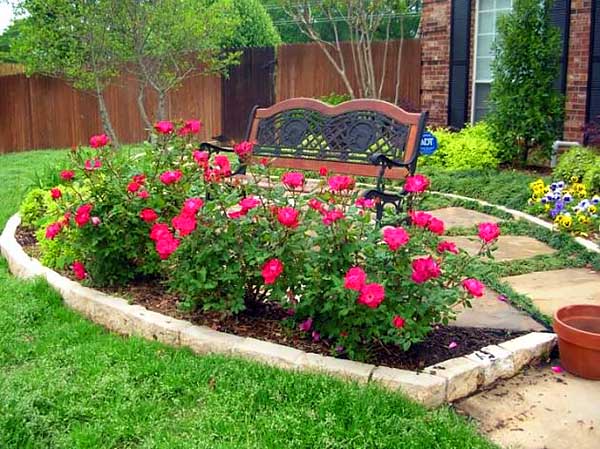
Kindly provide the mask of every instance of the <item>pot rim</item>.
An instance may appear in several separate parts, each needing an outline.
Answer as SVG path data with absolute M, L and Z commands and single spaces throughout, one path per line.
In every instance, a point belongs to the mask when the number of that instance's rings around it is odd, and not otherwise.
M 574 312 L 579 309 L 583 308 L 590 309 L 588 308 L 596 309 L 598 312 L 597 316 L 600 317 L 600 305 L 590 304 L 578 304 L 561 307 L 554 314 L 554 320 L 553 327 L 559 338 L 569 341 L 574 344 L 596 350 L 600 350 L 600 333 L 591 332 L 579 329 L 568 324 L 558 316 L 570 312 Z

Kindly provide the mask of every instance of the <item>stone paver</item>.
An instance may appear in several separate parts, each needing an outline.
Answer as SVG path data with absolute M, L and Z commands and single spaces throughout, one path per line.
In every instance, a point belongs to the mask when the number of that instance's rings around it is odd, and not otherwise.
M 443 208 L 430 211 L 429 213 L 435 217 L 445 222 L 446 228 L 459 227 L 471 227 L 484 222 L 494 222 L 496 223 L 502 221 L 500 218 L 485 214 L 480 212 L 467 209 L 460 207 L 450 207 L 446 208 Z
M 498 238 L 497 245 L 497 250 L 493 253 L 495 261 L 508 261 L 529 258 L 540 255 L 554 254 L 555 250 L 539 240 L 525 236 L 521 236 L 503 235 Z M 448 240 L 453 241 L 458 247 L 463 249 L 472 255 L 477 254 L 481 247 L 481 241 L 476 237 L 457 236 L 448 238 Z
M 600 273 L 587 269 L 565 269 L 531 273 L 522 275 L 508 277 L 503 279 L 519 293 L 529 296 L 537 307 L 544 313 L 552 316 L 556 310 L 563 306 L 575 304 L 600 304 Z
M 455 309 L 458 314 L 455 320 L 450 323 L 450 325 L 461 327 L 486 328 L 491 328 L 504 329 L 518 331 L 540 331 L 546 329 L 542 325 L 523 312 L 518 310 L 506 302 L 499 300 L 496 292 L 487 289 L 483 297 L 471 300 L 472 308 L 466 308 L 462 306 L 456 306 Z
M 568 374 L 556 374 L 546 365 L 528 371 L 511 379 L 502 381 L 491 390 L 482 392 L 456 403 L 456 408 L 461 412 L 469 415 L 479 422 L 480 430 L 503 448 L 522 449 L 600 449 L 600 382 L 580 379 Z

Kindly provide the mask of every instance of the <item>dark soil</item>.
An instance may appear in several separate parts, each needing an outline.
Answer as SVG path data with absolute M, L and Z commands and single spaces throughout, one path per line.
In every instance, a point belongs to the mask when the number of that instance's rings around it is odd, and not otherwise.
M 251 337 L 296 348 L 304 351 L 327 355 L 336 355 L 343 358 L 345 354 L 336 354 L 335 348 L 326 340 L 314 341 L 304 333 L 292 327 L 288 313 L 276 304 L 264 304 L 251 311 L 246 311 L 234 317 L 197 311 L 187 312 L 179 309 L 179 297 L 167 291 L 158 281 L 139 281 L 122 288 L 105 288 L 100 290 L 123 297 L 148 309 L 197 324 L 204 325 L 216 330 L 246 337 Z M 471 353 L 489 345 L 497 344 L 524 334 L 498 329 L 486 329 L 464 328 L 440 325 L 436 327 L 424 341 L 413 346 L 407 351 L 392 345 L 371 347 L 367 361 L 377 365 L 414 370 L 418 370 L 450 359 Z M 19 228 L 15 237 L 28 254 L 35 256 L 37 248 L 35 236 L 31 230 Z M 456 343 L 456 347 L 449 349 L 450 343 Z

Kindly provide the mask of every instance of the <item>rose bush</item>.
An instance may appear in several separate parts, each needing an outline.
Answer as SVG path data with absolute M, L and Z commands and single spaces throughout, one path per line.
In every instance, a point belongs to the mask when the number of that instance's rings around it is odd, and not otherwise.
M 401 216 L 386 210 L 385 220 L 394 225 L 377 228 L 373 216 L 375 201 L 360 197 L 352 177 L 320 170 L 320 185 L 311 193 L 304 192 L 305 180 L 301 172 L 274 173 L 267 159 L 253 165 L 246 176 L 232 176 L 232 162 L 227 156 L 199 150 L 196 136 L 201 127 L 198 121 L 175 123 L 162 121 L 156 124 L 156 144 L 143 154 L 128 158 L 107 147 L 108 139 L 94 138 L 94 148 L 71 152 L 73 167 L 61 167 L 62 185 L 54 187 L 47 195 L 55 206 L 46 215 L 40 231 L 56 252 L 56 244 L 70 248 L 62 253 L 61 263 L 78 279 L 93 285 L 121 284 L 147 276 L 164 283 L 181 297 L 184 307 L 233 314 L 257 308 L 268 301 L 288 310 L 288 322 L 316 340 L 327 340 L 336 351 L 358 357 L 374 345 L 395 344 L 405 349 L 424 338 L 435 324 L 449 322 L 456 304 L 466 304 L 483 294 L 483 284 L 465 274 L 472 257 L 444 239 L 444 222 L 417 208 L 430 182 L 420 174 L 406 179 L 406 190 L 412 210 Z M 494 223 L 480 226 L 481 254 L 488 254 L 500 232 Z M 245 141 L 235 147 L 234 164 L 250 162 L 253 145 Z

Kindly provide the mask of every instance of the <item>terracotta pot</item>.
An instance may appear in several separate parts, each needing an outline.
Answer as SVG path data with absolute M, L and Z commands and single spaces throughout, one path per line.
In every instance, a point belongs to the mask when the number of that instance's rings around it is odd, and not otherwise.
M 600 380 L 600 305 L 573 305 L 561 308 L 555 312 L 553 327 L 558 337 L 561 365 L 569 372 L 580 377 L 596 380 Z

